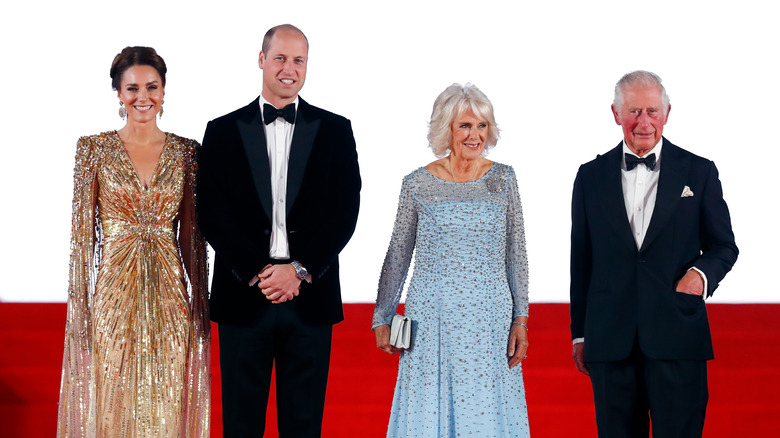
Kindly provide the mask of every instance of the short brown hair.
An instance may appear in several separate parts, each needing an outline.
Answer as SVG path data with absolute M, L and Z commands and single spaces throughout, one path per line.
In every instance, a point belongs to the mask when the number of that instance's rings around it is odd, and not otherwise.
M 270 44 L 273 37 L 276 32 L 280 30 L 285 30 L 297 32 L 305 38 L 308 48 L 308 40 L 304 33 L 300 29 L 293 25 L 289 24 L 283 24 L 272 27 L 268 30 L 264 36 L 261 49 L 265 58 L 267 53 L 270 49 Z

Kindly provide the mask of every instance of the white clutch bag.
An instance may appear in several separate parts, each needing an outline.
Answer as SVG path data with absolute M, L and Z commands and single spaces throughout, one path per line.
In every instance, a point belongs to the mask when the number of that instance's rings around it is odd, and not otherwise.
M 411 338 L 411 320 L 407 317 L 397 314 L 395 314 L 392 320 L 390 331 L 390 344 L 398 348 L 406 349 L 410 348 Z

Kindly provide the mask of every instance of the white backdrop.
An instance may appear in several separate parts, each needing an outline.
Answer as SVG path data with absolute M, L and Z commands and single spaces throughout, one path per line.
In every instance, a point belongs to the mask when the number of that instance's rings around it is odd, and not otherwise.
M 474 82 L 491 98 L 503 136 L 489 158 L 515 166 L 525 213 L 533 302 L 568 302 L 568 264 L 571 187 L 578 165 L 615 146 L 622 136 L 609 111 L 614 84 L 625 72 L 643 68 L 660 74 L 671 97 L 672 111 L 664 133 L 672 142 L 717 162 L 741 254 L 737 264 L 716 293 L 714 302 L 778 302 L 780 288 L 773 272 L 779 264 L 777 165 L 769 163 L 779 146 L 778 16 L 771 1 L 660 1 L 642 3 L 619 1 L 462 1 L 450 0 L 375 2 L 349 0 L 280 2 L 200 1 L 107 2 L 46 0 L 0 7 L 1 87 L 0 124 L 3 247 L 0 268 L 0 301 L 64 301 L 66 293 L 74 153 L 78 136 L 121 128 L 116 93 L 111 90 L 108 72 L 113 56 L 127 45 L 153 45 L 166 60 L 169 69 L 162 129 L 200 140 L 207 121 L 248 103 L 260 93 L 261 74 L 256 61 L 265 29 L 288 21 L 302 28 L 311 42 L 307 82 L 301 94 L 308 101 L 352 119 L 363 177 L 362 208 L 356 233 L 342 255 L 342 279 L 345 301 L 373 302 L 380 268 L 391 232 L 401 177 L 434 159 L 426 143 L 427 122 L 435 96 L 453 82 Z

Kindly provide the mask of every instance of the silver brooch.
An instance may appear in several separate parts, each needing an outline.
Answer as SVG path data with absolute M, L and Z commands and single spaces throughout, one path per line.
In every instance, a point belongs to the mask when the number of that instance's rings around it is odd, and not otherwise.
M 486 179 L 486 184 L 489 192 L 494 193 L 502 193 L 504 189 L 505 185 L 504 181 L 498 178 L 493 177 Z

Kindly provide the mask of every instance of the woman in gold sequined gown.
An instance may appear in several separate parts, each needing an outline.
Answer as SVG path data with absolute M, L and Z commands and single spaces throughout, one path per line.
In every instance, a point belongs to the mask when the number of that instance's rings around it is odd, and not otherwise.
M 120 115 L 128 120 L 121 130 L 80 138 L 76 158 L 68 306 L 58 425 L 58 437 L 207 437 L 209 433 L 210 389 L 209 358 L 209 326 L 205 245 L 196 224 L 195 205 L 196 142 L 159 130 L 155 117 L 162 112 L 166 66 L 154 49 L 143 47 L 127 47 L 115 59 L 111 69 L 112 84 L 120 100 Z

